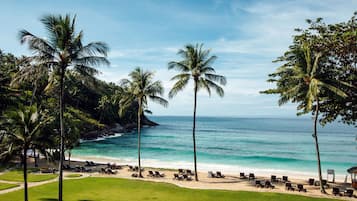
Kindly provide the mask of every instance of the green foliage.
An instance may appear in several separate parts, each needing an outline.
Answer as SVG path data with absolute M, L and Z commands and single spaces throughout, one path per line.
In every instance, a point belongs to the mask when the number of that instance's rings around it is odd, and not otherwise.
M 89 200 L 122 201 L 128 201 L 126 200 L 137 201 L 153 200 L 160 201 L 214 201 L 218 200 L 231 201 L 313 201 L 332 201 L 336 199 L 306 197 L 302 195 L 286 194 L 266 192 L 231 191 L 219 190 L 204 190 L 184 188 L 169 184 L 158 182 L 152 182 L 131 180 L 114 178 L 96 178 L 90 177 L 90 178 L 67 180 L 64 181 L 64 200 L 68 201 Z M 57 183 L 51 183 L 29 188 L 30 201 L 56 200 L 57 192 Z M 0 200 L 22 200 L 22 190 L 0 195 Z

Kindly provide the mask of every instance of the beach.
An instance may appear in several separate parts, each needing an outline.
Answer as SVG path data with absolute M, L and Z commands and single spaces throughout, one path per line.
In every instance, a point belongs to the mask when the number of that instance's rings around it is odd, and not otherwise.
M 264 175 L 274 174 L 279 175 L 285 174 L 298 177 L 317 177 L 317 169 L 316 154 L 312 137 L 311 138 L 312 120 L 304 118 L 242 118 L 220 117 L 198 117 L 196 137 L 197 145 L 198 169 L 202 171 L 223 171 L 230 174 L 237 174 L 241 172 L 254 172 Z M 143 128 L 141 138 L 142 143 L 141 150 L 143 165 L 149 167 L 174 168 L 182 168 L 193 169 L 192 126 L 192 117 L 158 117 L 154 116 L 150 118 L 161 125 Z M 334 169 L 338 180 L 343 182 L 347 174 L 346 170 L 357 163 L 357 156 L 355 138 L 355 128 L 335 123 L 319 128 L 320 143 L 323 177 L 326 177 L 327 169 Z M 128 164 L 133 165 L 137 164 L 137 136 L 135 131 L 131 133 L 119 133 L 115 136 L 88 141 L 84 141 L 72 151 L 72 158 L 79 160 L 91 160 L 101 162 L 115 162 L 119 164 Z

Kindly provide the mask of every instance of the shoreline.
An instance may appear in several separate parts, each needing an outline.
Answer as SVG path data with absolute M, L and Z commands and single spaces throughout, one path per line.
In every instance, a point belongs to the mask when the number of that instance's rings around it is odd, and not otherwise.
M 226 174 L 239 175 L 240 172 L 244 172 L 246 174 L 253 173 L 258 176 L 269 177 L 272 175 L 276 175 L 279 177 L 284 176 L 288 176 L 289 178 L 301 180 L 307 180 L 310 178 L 318 178 L 317 172 L 307 172 L 290 170 L 265 168 L 258 168 L 246 167 L 230 165 L 223 164 L 203 163 L 197 163 L 198 171 L 207 173 L 209 171 L 221 171 Z M 93 161 L 97 163 L 101 163 L 105 164 L 110 163 L 115 163 L 119 165 L 137 165 L 137 160 L 116 158 L 114 157 L 92 156 L 83 156 L 72 154 L 71 160 L 78 161 Z M 193 169 L 193 162 L 180 161 L 173 163 L 162 161 L 147 159 L 142 159 L 141 162 L 143 167 L 155 168 L 174 169 L 176 170 L 180 168 L 185 169 Z M 346 171 L 346 175 L 336 174 L 334 179 L 338 182 L 345 182 L 345 177 L 348 173 Z M 326 178 L 327 174 L 323 172 L 323 178 Z

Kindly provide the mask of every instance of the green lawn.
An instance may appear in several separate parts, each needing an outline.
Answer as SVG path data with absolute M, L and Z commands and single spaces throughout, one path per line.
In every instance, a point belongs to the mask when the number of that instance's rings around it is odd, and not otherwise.
M 13 170 L 15 171 L 11 171 L 5 172 L 6 173 L 0 175 L 0 180 L 13 181 L 23 182 L 23 172 L 19 170 Z M 49 180 L 57 177 L 57 175 L 55 174 L 39 174 L 29 173 L 28 176 L 28 182 L 37 182 Z
M 12 184 L 4 183 L 0 183 L 0 191 L 3 190 L 16 187 L 20 185 L 17 184 Z
M 236 201 L 307 201 L 322 201 L 333 200 L 331 199 L 325 199 L 313 198 L 296 195 L 273 193 L 262 193 L 239 191 L 205 190 L 198 190 L 182 188 L 170 184 L 122 179 L 112 178 L 100 178 L 90 177 L 86 178 L 73 180 L 65 180 L 64 185 L 64 200 L 67 201 L 145 201 L 153 200 L 158 201 Z M 56 201 L 58 184 L 55 182 L 30 188 L 29 195 L 31 201 Z M 0 200 L 8 201 L 23 200 L 23 190 L 9 193 L 0 195 Z

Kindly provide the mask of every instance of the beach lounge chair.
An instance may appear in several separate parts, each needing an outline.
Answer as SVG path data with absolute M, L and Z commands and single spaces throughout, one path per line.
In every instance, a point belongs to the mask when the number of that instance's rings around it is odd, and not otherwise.
M 191 181 L 192 181 L 192 179 L 189 175 L 185 174 L 182 175 L 184 180 Z
M 156 175 L 152 172 L 154 171 L 149 170 L 148 173 L 150 173 L 146 176 L 153 177 Z
M 133 166 L 129 165 L 128 168 L 129 168 L 128 171 L 134 171 L 134 170 Z
M 194 172 L 188 169 L 186 171 L 187 176 L 188 175 L 194 175 Z
M 277 175 L 271 175 L 271 182 L 278 182 L 278 180 L 276 176 Z
M 294 191 L 296 189 L 293 188 L 291 183 L 290 182 L 286 182 L 288 183 L 285 183 L 285 188 L 286 190 L 290 190 Z
M 184 174 L 185 173 L 183 169 L 178 169 L 179 174 Z
M 288 177 L 289 176 L 282 176 L 282 182 L 284 183 L 289 182 Z
M 117 174 L 117 171 L 111 170 L 113 169 L 108 168 L 107 170 L 108 174 Z
M 340 189 L 336 187 L 333 187 L 332 192 L 332 194 L 336 196 L 337 195 L 342 196 L 341 192 L 340 194 Z
M 134 177 L 138 177 L 138 174 L 136 173 L 134 173 L 130 176 Z
M 183 177 L 176 173 L 174 173 L 174 179 L 181 180 L 183 180 Z
M 313 179 L 315 178 L 309 178 L 308 183 L 310 185 L 314 185 L 315 180 Z
M 247 177 L 244 172 L 240 172 L 240 179 L 247 179 Z
M 326 188 L 329 188 L 329 183 L 328 185 L 327 180 L 323 179 L 322 181 L 322 185 Z
M 164 174 L 157 171 L 155 171 L 155 176 L 158 177 L 164 177 L 165 175 Z
M 225 176 L 219 171 L 216 172 L 216 177 L 219 178 L 224 178 Z
M 255 180 L 255 176 L 254 173 L 249 173 L 248 181 L 249 180 Z
M 216 176 L 212 171 L 208 171 L 208 177 L 211 178 L 215 178 Z
M 265 181 L 265 185 L 263 185 L 267 188 L 269 188 L 274 189 L 275 187 L 276 186 L 272 185 L 270 181 Z
M 260 180 L 256 180 L 255 182 L 255 186 L 258 187 L 263 188 L 264 186 L 261 182 Z
M 304 188 L 302 184 L 297 184 L 297 188 L 299 192 L 303 191 L 301 192 L 307 192 L 306 188 Z
M 346 189 L 344 192 L 344 196 L 352 197 L 353 195 L 353 189 Z

